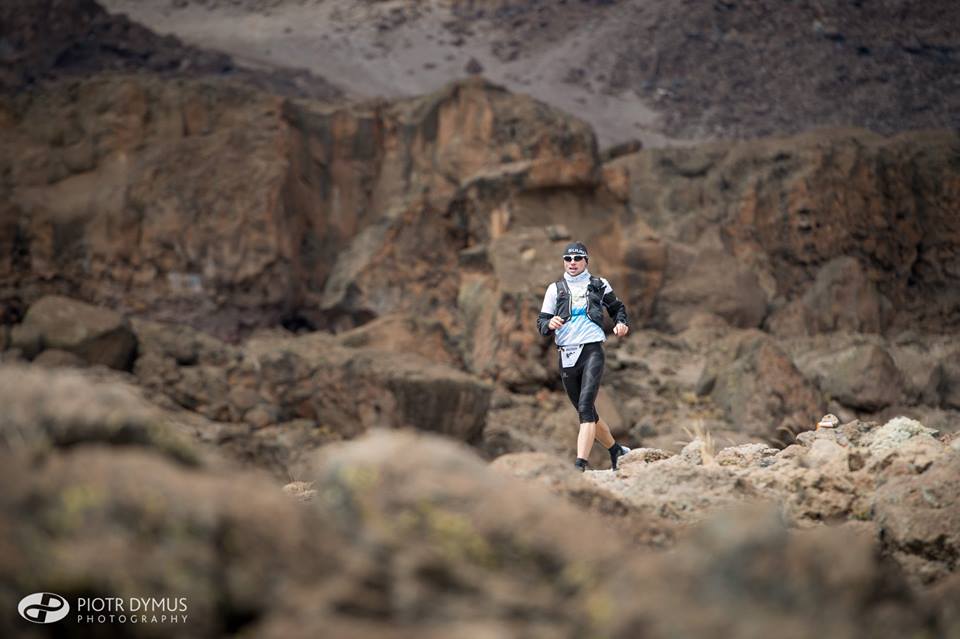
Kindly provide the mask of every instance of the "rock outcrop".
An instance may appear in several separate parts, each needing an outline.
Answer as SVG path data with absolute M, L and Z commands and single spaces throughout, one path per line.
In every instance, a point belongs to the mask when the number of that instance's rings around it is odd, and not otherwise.
M 601 163 L 591 129 L 576 119 L 475 77 L 420 98 L 344 105 L 278 98 L 232 82 L 141 75 L 62 79 L 2 102 L 2 139 L 23 152 L 3 158 L 5 204 L 0 213 L 0 297 L 29 305 L 47 294 L 65 294 L 151 321 L 181 322 L 233 344 L 262 328 L 284 326 L 291 330 L 358 331 L 345 339 L 396 352 L 413 352 L 526 395 L 555 384 L 553 349 L 532 330 L 546 284 L 557 277 L 556 254 L 568 239 L 583 239 L 596 256 L 590 268 L 609 279 L 629 308 L 634 329 L 647 324 L 666 332 L 699 331 L 706 324 L 770 331 L 782 340 L 853 330 L 893 336 L 908 326 L 918 331 L 949 331 L 955 325 L 951 191 L 958 177 L 949 159 L 955 138 L 917 133 L 888 139 L 860 132 L 820 132 L 790 139 L 676 149 L 639 149 Z M 756 388 L 747 430 L 773 440 L 840 402 L 856 418 L 916 401 L 934 410 L 956 411 L 950 363 L 940 364 L 938 379 L 910 379 L 911 390 L 901 393 L 898 355 L 888 349 L 891 359 L 866 357 L 882 364 L 877 384 L 789 373 L 802 354 L 760 358 L 787 376 L 770 382 L 754 377 L 755 362 L 745 360 L 737 389 Z M 724 430 L 745 432 L 738 420 L 751 393 L 715 390 L 658 375 L 656 388 L 636 378 L 649 374 L 634 362 L 621 364 L 609 407 L 630 429 L 652 430 L 688 411 Z M 256 424 L 277 423 L 270 411 L 256 411 Z M 778 396 L 771 386 L 795 387 L 801 396 Z M 68 362 L 68 357 L 51 352 L 40 363 Z M 221 421 L 228 418 L 221 406 L 203 414 Z M 697 345 L 690 355 L 702 365 L 703 351 Z
M 797 368 L 790 357 L 780 349 L 772 338 L 760 332 L 733 335 L 717 343 L 712 349 L 697 385 L 698 395 L 707 395 L 724 410 L 727 421 L 752 437 L 759 437 L 769 441 L 789 442 L 793 434 L 808 427 L 811 416 L 823 413 L 824 403 L 816 388 Z
M 19 349 L 25 356 L 33 358 L 45 352 L 58 351 L 75 355 L 78 361 L 93 365 L 100 364 L 119 370 L 130 370 L 136 355 L 137 341 L 129 322 L 124 316 L 114 311 L 89 305 L 70 298 L 48 295 L 31 306 L 22 323 L 15 326 L 11 332 L 11 347 Z
M 935 133 L 915 133 L 886 138 L 856 131 L 824 130 L 797 137 L 679 149 L 647 149 L 612 160 L 607 166 L 622 168 L 629 176 L 629 208 L 643 217 L 667 246 L 670 266 L 662 286 L 667 298 L 658 302 L 655 318 L 660 326 L 675 329 L 685 327 L 693 308 L 702 307 L 742 326 L 753 322 L 764 298 L 756 292 L 757 284 L 765 294 L 771 327 L 782 332 L 816 332 L 853 329 L 867 332 L 905 328 L 943 330 L 955 326 L 956 287 L 953 264 L 956 260 L 957 226 L 952 203 L 959 173 L 949 159 L 957 143 L 955 136 Z M 725 278 L 732 294 L 716 299 L 716 291 L 697 285 L 698 273 L 712 273 L 712 278 Z M 753 275 L 756 284 L 737 277 L 741 269 Z
M 900 417 L 883 424 L 853 421 L 834 430 L 802 431 L 795 443 L 780 451 L 756 443 L 714 451 L 711 442 L 695 438 L 679 455 L 639 448 L 621 459 L 618 472 L 588 471 L 585 476 L 595 487 L 574 491 L 572 482 L 546 482 L 558 494 L 578 504 L 582 493 L 601 495 L 609 502 L 614 496 L 625 502 L 621 509 L 642 513 L 648 530 L 657 530 L 657 521 L 682 527 L 699 521 L 734 504 L 774 501 L 790 525 L 806 529 L 826 522 L 830 526 L 869 524 L 865 529 L 917 584 L 931 583 L 954 573 L 960 553 L 955 532 L 960 509 L 955 499 L 950 498 L 958 461 L 957 451 L 935 436 L 936 432 L 911 419 Z M 553 474 L 548 463 L 528 454 L 523 464 L 514 461 L 517 455 L 507 455 L 493 465 L 518 477 L 542 482 Z
M 326 99 L 341 97 L 341 91 L 324 79 L 302 70 L 280 69 L 265 72 L 237 65 L 231 57 L 221 52 L 186 45 L 173 35 L 159 35 L 123 14 L 108 14 L 96 0 L 7 0 L 0 9 L 0 39 L 4 43 L 0 63 L 0 92 L 26 89 L 52 78 L 121 71 L 210 78 L 229 77 L 276 93 Z
M 934 597 L 917 599 L 912 588 L 945 584 L 957 561 L 955 489 L 957 451 L 915 420 L 899 419 L 881 425 L 858 422 L 800 435 L 799 443 L 780 451 L 756 444 L 713 452 L 709 441 L 695 440 L 679 454 L 637 448 L 621 460 L 620 470 L 577 473 L 549 454 L 512 454 L 489 465 L 462 443 L 410 430 L 372 430 L 353 441 L 330 444 L 290 462 L 287 494 L 267 475 L 237 469 L 211 447 L 192 445 L 183 436 L 214 428 L 152 405 L 120 379 L 128 375 L 102 368 L 71 372 L 3 365 L 0 369 L 0 472 L 6 488 L 0 500 L 4 521 L 18 521 L 25 534 L 0 526 L 0 552 L 7 599 L 24 588 L 68 595 L 138 596 L 144 588 L 187 598 L 190 626 L 211 637 L 247 631 L 262 636 L 310 636 L 324 628 L 355 636 L 505 632 L 613 636 L 706 636 L 755 629 L 758 617 L 775 628 L 795 627 L 798 637 L 813 630 L 834 636 L 900 636 L 914 632 L 938 633 L 949 621 L 949 605 Z M 189 337 L 181 347 L 159 326 L 139 326 L 145 345 L 161 343 L 184 362 L 202 362 L 211 343 Z M 309 361 L 309 340 L 262 336 L 238 351 L 283 353 L 282 342 Z M 779 501 L 779 507 L 724 515 L 728 506 Z M 782 584 L 788 574 L 787 594 L 772 596 L 770 584 Z M 750 615 L 730 619 L 730 605 Z M 627 611 L 619 615 L 600 614 L 610 608 Z M 128 550 L 105 552 L 116 543 Z M 873 593 L 887 593 L 878 605 Z

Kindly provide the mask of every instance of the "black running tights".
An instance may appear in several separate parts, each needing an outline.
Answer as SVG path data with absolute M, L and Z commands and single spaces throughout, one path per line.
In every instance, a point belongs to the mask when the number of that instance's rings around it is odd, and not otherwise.
M 598 422 L 598 415 L 594 404 L 596 399 L 604 369 L 605 357 L 601 342 L 592 342 L 584 345 L 576 364 L 569 368 L 560 367 L 562 383 L 573 405 L 577 409 L 580 423 Z

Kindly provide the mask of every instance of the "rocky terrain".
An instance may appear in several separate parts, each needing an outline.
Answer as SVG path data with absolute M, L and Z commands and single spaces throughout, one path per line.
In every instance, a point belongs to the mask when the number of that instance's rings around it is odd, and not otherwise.
M 7 487 L 0 498 L 6 524 L 0 528 L 1 600 L 11 608 L 21 593 L 47 589 L 68 596 L 135 596 L 148 589 L 157 596 L 187 596 L 190 622 L 176 636 L 424 636 L 675 636 L 749 636 L 774 630 L 787 636 L 954 636 L 958 630 L 956 569 L 960 512 L 955 499 L 960 459 L 957 438 L 943 440 L 919 423 L 901 417 L 883 425 L 852 422 L 835 431 L 806 432 L 784 451 L 751 444 L 715 451 L 708 441 L 696 438 L 678 454 L 648 448 L 631 451 L 616 474 L 600 470 L 572 476 L 566 466 L 544 452 L 507 454 L 488 466 L 473 450 L 440 436 L 382 429 L 353 441 L 328 445 L 299 461 L 296 480 L 285 487 L 258 472 L 237 470 L 213 451 L 190 443 L 189 427 L 148 402 L 142 393 L 104 369 L 95 376 L 8 365 L 0 370 L 0 400 L 6 408 L 0 427 L 0 471 Z M 8 615 L 0 623 L 6 636 L 41 636 Z M 175 636 L 154 626 L 127 625 L 132 636 Z
M 885 134 L 920 128 L 957 128 L 960 36 L 960 16 L 951 0 L 861 2 L 748 0 L 708 2 L 665 0 L 387 0 L 364 2 L 297 0 L 179 0 L 171 3 L 145 0 L 105 0 L 109 10 L 126 13 L 162 33 L 176 34 L 190 43 L 216 47 L 256 66 L 320 68 L 332 81 L 355 95 L 399 97 L 428 92 L 471 73 L 480 73 L 514 91 L 523 92 L 582 117 L 596 129 L 603 147 L 636 138 L 651 146 L 715 139 L 748 138 L 804 132 L 814 127 L 852 125 Z
M 717 131 L 777 136 L 658 147 L 628 141 L 603 150 L 586 111 L 579 117 L 483 77 L 469 77 L 415 95 L 364 97 L 339 80 L 338 62 L 275 74 L 234 53 L 212 52 L 79 1 L 4 4 L 0 63 L 0 185 L 0 469 L 7 490 L 0 494 L 0 599 L 11 608 L 28 592 L 49 591 L 71 596 L 189 596 L 189 627 L 125 626 L 130 636 L 603 636 L 959 636 L 960 485 L 960 137 L 951 129 L 918 130 L 881 91 L 865 121 L 836 112 L 840 127 L 790 134 L 818 122 L 797 111 L 727 127 L 746 102 L 724 98 Z M 592 271 L 608 278 L 629 309 L 632 329 L 626 340 L 610 336 L 599 413 L 631 451 L 615 472 L 598 446 L 584 475 L 570 469 L 577 421 L 557 377 L 555 349 L 533 329 L 545 286 L 560 275 L 559 251 L 573 238 L 589 245 Z M 553 37 L 572 42 L 583 26 L 627 10 L 629 3 L 565 3 L 548 17 L 540 3 L 333 3 L 327 2 L 179 2 L 151 8 L 168 17 L 320 15 L 352 37 L 371 26 L 385 39 L 449 13 L 444 31 L 470 41 L 486 31 L 518 34 L 517 61 Z M 931 6 L 898 14 L 933 43 L 948 23 Z M 14 616 L 0 620 L 2 636 L 44 636 Z M 671 136 L 706 122 L 677 109 Z M 719 3 L 714 12 L 762 11 L 762 3 Z M 955 100 L 948 73 L 924 87 Z M 825 41 L 846 46 L 816 7 Z M 836 429 L 812 430 L 827 411 L 840 419 Z M 923 125 L 950 125 L 928 108 Z M 510 61 L 511 50 L 494 46 L 490 55 Z M 954 54 L 947 44 L 928 63 Z
M 52 0 L 8 0 L 0 10 L 0 90 L 22 89 L 50 78 L 114 71 L 143 72 L 180 77 L 229 78 L 282 95 L 304 95 L 320 100 L 336 98 L 342 94 L 340 90 L 322 78 L 301 69 L 272 69 L 268 72 L 239 65 L 226 53 L 186 45 L 173 36 L 161 36 L 121 15 L 108 14 L 95 0 L 71 0 L 67 2 Z

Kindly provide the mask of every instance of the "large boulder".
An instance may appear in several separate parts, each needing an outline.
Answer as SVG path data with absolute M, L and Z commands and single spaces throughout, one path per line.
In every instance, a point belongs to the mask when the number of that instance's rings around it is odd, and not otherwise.
M 824 355 L 818 361 L 816 378 L 818 385 L 825 394 L 847 406 L 866 411 L 877 411 L 900 400 L 903 386 L 902 376 L 893 359 L 883 347 L 876 344 L 868 343 L 848 347 L 837 352 Z
M 493 386 L 458 370 L 409 354 L 363 349 L 344 348 L 327 336 L 317 334 L 296 338 L 256 338 L 246 344 L 247 359 L 230 373 L 239 381 L 246 382 L 251 371 L 259 369 L 259 392 L 261 396 L 274 397 L 277 410 L 292 411 L 297 416 L 347 428 L 347 434 L 356 434 L 372 427 L 412 427 L 444 434 L 466 442 L 474 442 L 481 436 Z
M 793 433 L 806 429 L 823 413 L 825 403 L 817 390 L 796 367 L 791 359 L 770 337 L 758 332 L 747 332 L 731 336 L 714 344 L 697 385 L 698 395 L 709 395 L 725 412 L 727 421 L 747 435 L 762 438 L 771 442 L 789 442 Z
M 460 358 L 449 335 L 441 322 L 435 318 L 396 314 L 383 316 L 352 330 L 339 334 L 339 340 L 343 345 L 353 348 L 371 348 L 376 350 L 415 354 L 436 363 L 459 367 Z
M 810 335 L 834 331 L 855 331 L 869 333 L 882 333 L 892 312 L 889 301 L 880 294 L 874 282 L 870 281 L 857 259 L 852 257 L 839 257 L 829 261 L 820 268 L 814 281 L 806 292 L 773 315 L 768 321 L 771 331 L 786 336 Z
M 15 326 L 12 332 L 12 345 L 34 355 L 45 349 L 54 349 L 74 354 L 89 364 L 100 364 L 120 370 L 130 370 L 136 354 L 137 340 L 129 322 L 122 314 L 109 309 L 90 305 L 74 299 L 60 296 L 46 296 L 30 306 L 22 323 Z
M 629 453 L 619 461 L 617 472 L 592 471 L 592 480 L 655 520 L 658 518 L 672 524 L 689 524 L 702 521 L 718 511 L 746 500 L 755 500 L 759 496 L 751 483 L 742 479 L 733 469 L 713 463 L 704 463 L 703 458 L 683 454 L 673 455 L 653 449 L 639 449 Z
M 674 524 L 645 506 L 632 503 L 623 496 L 616 494 L 596 481 L 589 479 L 579 472 L 571 472 L 571 463 L 567 460 L 545 452 L 518 452 L 500 456 L 491 463 L 492 469 L 523 480 L 536 482 L 586 512 L 596 516 L 616 530 L 619 535 L 644 546 L 665 547 L 675 542 Z
M 912 564 L 913 571 L 921 582 L 931 582 L 957 570 L 960 560 L 960 503 L 957 498 L 960 490 L 960 453 L 950 452 L 930 460 L 920 472 L 910 472 L 892 477 L 877 489 L 873 504 L 876 520 L 882 537 L 889 548 Z

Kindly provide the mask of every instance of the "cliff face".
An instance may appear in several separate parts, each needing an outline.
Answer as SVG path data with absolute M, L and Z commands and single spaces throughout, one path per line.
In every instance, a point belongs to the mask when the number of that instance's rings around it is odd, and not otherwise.
M 584 125 L 525 98 L 519 98 L 482 82 L 454 86 L 436 95 L 410 101 L 325 109 L 300 105 L 224 83 L 214 85 L 152 78 L 115 77 L 84 82 L 65 81 L 37 94 L 8 99 L 4 104 L 4 142 L 21 153 L 5 157 L 5 288 L 31 300 L 44 291 L 76 292 L 83 298 L 160 318 L 176 318 L 229 337 L 285 317 L 298 317 L 318 328 L 350 327 L 390 311 L 451 314 L 456 304 L 458 251 L 490 234 L 490 210 L 464 211 L 481 189 L 500 189 L 502 197 L 527 190 L 595 186 L 598 164 L 592 135 Z
M 608 166 L 629 176 L 629 207 L 653 227 L 668 245 L 669 276 L 664 285 L 655 321 L 673 330 L 686 324 L 689 309 L 711 310 L 742 326 L 765 326 L 783 334 L 803 334 L 841 330 L 876 332 L 909 326 L 938 331 L 957 325 L 957 240 L 958 138 L 944 132 L 918 133 L 885 138 L 854 131 L 825 130 L 797 137 L 679 150 L 647 150 L 611 161 Z M 711 300 L 707 291 L 697 290 L 705 275 L 733 269 L 731 288 L 741 295 Z
M 5 100 L 4 143 L 20 152 L 6 157 L 3 284 L 8 296 L 15 291 L 28 300 L 43 292 L 58 291 L 123 310 L 194 322 L 214 330 L 236 330 L 238 309 L 247 309 L 258 318 L 274 317 L 288 295 L 288 244 L 279 224 L 279 201 L 285 178 L 285 133 L 280 116 L 281 100 L 232 87 L 121 77 L 75 82 L 67 80 L 46 92 Z
M 488 239 L 511 223 L 499 209 L 510 198 L 535 191 L 590 189 L 598 184 L 598 162 L 593 134 L 585 124 L 529 99 L 478 80 L 453 85 L 431 96 L 391 103 L 376 103 L 320 113 L 291 104 L 287 111 L 293 142 L 286 203 L 292 215 L 302 217 L 297 265 L 302 275 L 302 313 L 313 326 L 342 329 L 397 310 L 451 321 L 456 313 L 460 251 Z
M 672 331 L 685 327 L 691 308 L 715 312 L 737 326 L 808 332 L 845 328 L 877 331 L 916 323 L 935 331 L 956 325 L 956 137 L 940 132 L 887 139 L 856 132 L 822 132 L 796 138 L 671 150 L 643 150 L 600 164 L 592 134 L 584 124 L 543 105 L 480 81 L 457 84 L 425 98 L 337 107 L 286 101 L 233 84 L 127 77 L 66 81 L 3 102 L 4 143 L 19 151 L 4 158 L 6 288 L 24 285 L 28 300 L 47 290 L 79 290 L 83 297 L 162 317 L 180 317 L 228 334 L 294 314 L 316 328 L 350 327 L 394 310 L 447 313 L 455 306 L 463 267 L 492 272 L 514 290 L 532 293 L 547 273 L 528 279 L 521 262 L 542 263 L 533 244 L 552 241 L 534 230 L 556 225 L 596 247 L 598 267 L 615 278 L 627 299 L 643 316 Z M 812 318 L 808 305 L 834 290 L 843 278 L 858 308 L 831 308 L 830 319 Z M 708 272 L 731 278 L 724 295 L 704 284 Z M 854 258 L 846 267 L 832 262 L 839 257 Z
M 4 156 L 0 286 L 12 319 L 44 294 L 66 294 L 148 319 L 182 323 L 234 343 L 265 326 L 355 333 L 352 343 L 416 353 L 526 394 L 555 383 L 553 352 L 532 328 L 545 286 L 559 276 L 558 252 L 573 237 L 589 244 L 592 270 L 610 279 L 635 323 L 679 335 L 690 357 L 665 366 L 668 387 L 648 386 L 642 360 L 673 361 L 655 342 L 625 354 L 621 383 L 611 386 L 609 410 L 633 437 L 681 414 L 673 395 L 707 397 L 719 426 L 776 440 L 778 429 L 795 430 L 826 407 L 870 413 L 905 406 L 952 410 L 957 380 L 948 347 L 923 336 L 957 329 L 957 137 L 944 131 L 883 138 L 857 131 L 822 131 L 795 138 L 636 151 L 601 161 L 591 129 L 576 119 L 480 80 L 467 81 L 419 98 L 340 105 L 278 98 L 232 82 L 117 75 L 90 79 L 64 79 L 2 101 L 3 142 L 19 152 Z M 877 399 L 815 366 L 829 348 L 850 351 L 849 374 L 880 356 L 886 387 L 911 386 Z M 745 408 L 744 387 L 777 398 L 788 388 L 805 388 L 801 395 Z M 779 344 L 747 349 L 737 331 L 757 329 L 775 335 Z M 722 370 L 721 381 L 745 374 L 748 385 L 710 384 Z M 911 345 L 889 341 L 908 327 L 916 331 Z M 859 334 L 874 335 L 874 356 L 864 353 Z M 921 374 L 923 360 L 936 374 L 928 380 Z M 839 335 L 825 347 L 818 335 Z M 755 375 L 757 365 L 773 375 Z

